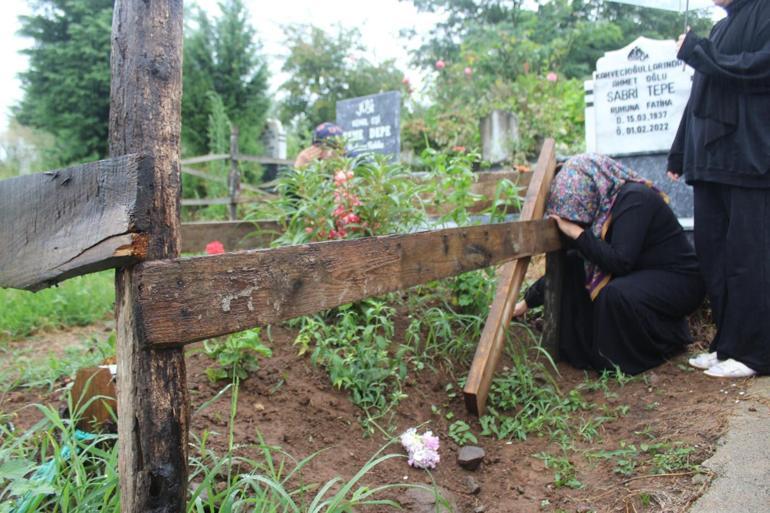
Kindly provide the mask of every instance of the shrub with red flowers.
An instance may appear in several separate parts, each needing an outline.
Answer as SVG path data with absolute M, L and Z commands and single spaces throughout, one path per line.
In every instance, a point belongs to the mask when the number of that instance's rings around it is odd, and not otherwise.
M 269 216 L 283 220 L 284 234 L 276 241 L 276 245 L 295 244 L 316 241 L 346 239 L 407 231 L 426 223 L 425 209 L 421 207 L 422 196 L 427 186 L 410 179 L 410 172 L 399 164 L 393 163 L 384 158 L 370 158 L 340 158 L 317 162 L 303 169 L 293 171 L 283 176 L 279 182 L 280 199 L 275 212 Z

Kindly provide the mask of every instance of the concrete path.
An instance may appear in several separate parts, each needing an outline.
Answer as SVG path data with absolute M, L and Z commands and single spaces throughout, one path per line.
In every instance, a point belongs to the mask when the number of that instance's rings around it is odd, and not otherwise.
M 690 509 L 688 513 L 770 513 L 770 376 L 753 380 L 746 393 L 746 400 L 736 405 L 735 411 L 730 419 L 727 433 L 720 441 L 715 454 L 704 462 L 704 466 L 713 471 L 717 476 L 707 491 Z

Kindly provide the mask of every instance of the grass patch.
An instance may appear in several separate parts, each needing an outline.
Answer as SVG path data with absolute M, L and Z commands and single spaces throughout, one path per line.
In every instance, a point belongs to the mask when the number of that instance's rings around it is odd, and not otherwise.
M 87 325 L 104 318 L 112 311 L 114 302 L 114 270 L 101 272 L 68 280 L 56 287 L 43 290 L 35 293 L 12 289 L 0 289 L 0 302 L 3 306 L 0 310 L 0 342 L 16 339 L 28 336 L 38 330 Z

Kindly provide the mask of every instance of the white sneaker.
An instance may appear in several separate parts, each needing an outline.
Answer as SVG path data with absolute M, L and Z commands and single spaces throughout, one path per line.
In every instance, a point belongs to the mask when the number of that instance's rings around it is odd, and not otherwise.
M 710 353 L 702 353 L 688 360 L 689 365 L 696 368 L 706 370 L 723 361 L 717 359 L 717 352 L 712 352 Z
M 704 371 L 705 374 L 711 377 L 728 378 L 742 378 L 754 376 L 758 373 L 744 364 L 733 359 L 727 359 L 715 365 Z

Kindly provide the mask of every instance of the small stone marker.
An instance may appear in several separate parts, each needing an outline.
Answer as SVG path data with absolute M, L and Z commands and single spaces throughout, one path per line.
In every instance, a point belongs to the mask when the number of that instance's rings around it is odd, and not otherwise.
M 463 468 L 469 470 L 476 470 L 483 460 L 485 456 L 485 452 L 482 448 L 475 446 L 464 446 L 458 451 L 457 462 Z
M 419 488 L 409 488 L 403 495 L 399 502 L 405 511 L 413 513 L 454 513 L 458 511 L 455 498 L 449 491 L 439 487 L 433 489 L 425 487 Z
M 511 162 L 513 155 L 513 150 L 516 143 L 519 139 L 518 120 L 513 113 L 500 110 L 495 110 L 481 120 L 480 125 L 480 132 L 482 144 L 482 158 L 493 164 L 499 164 L 503 162 Z

